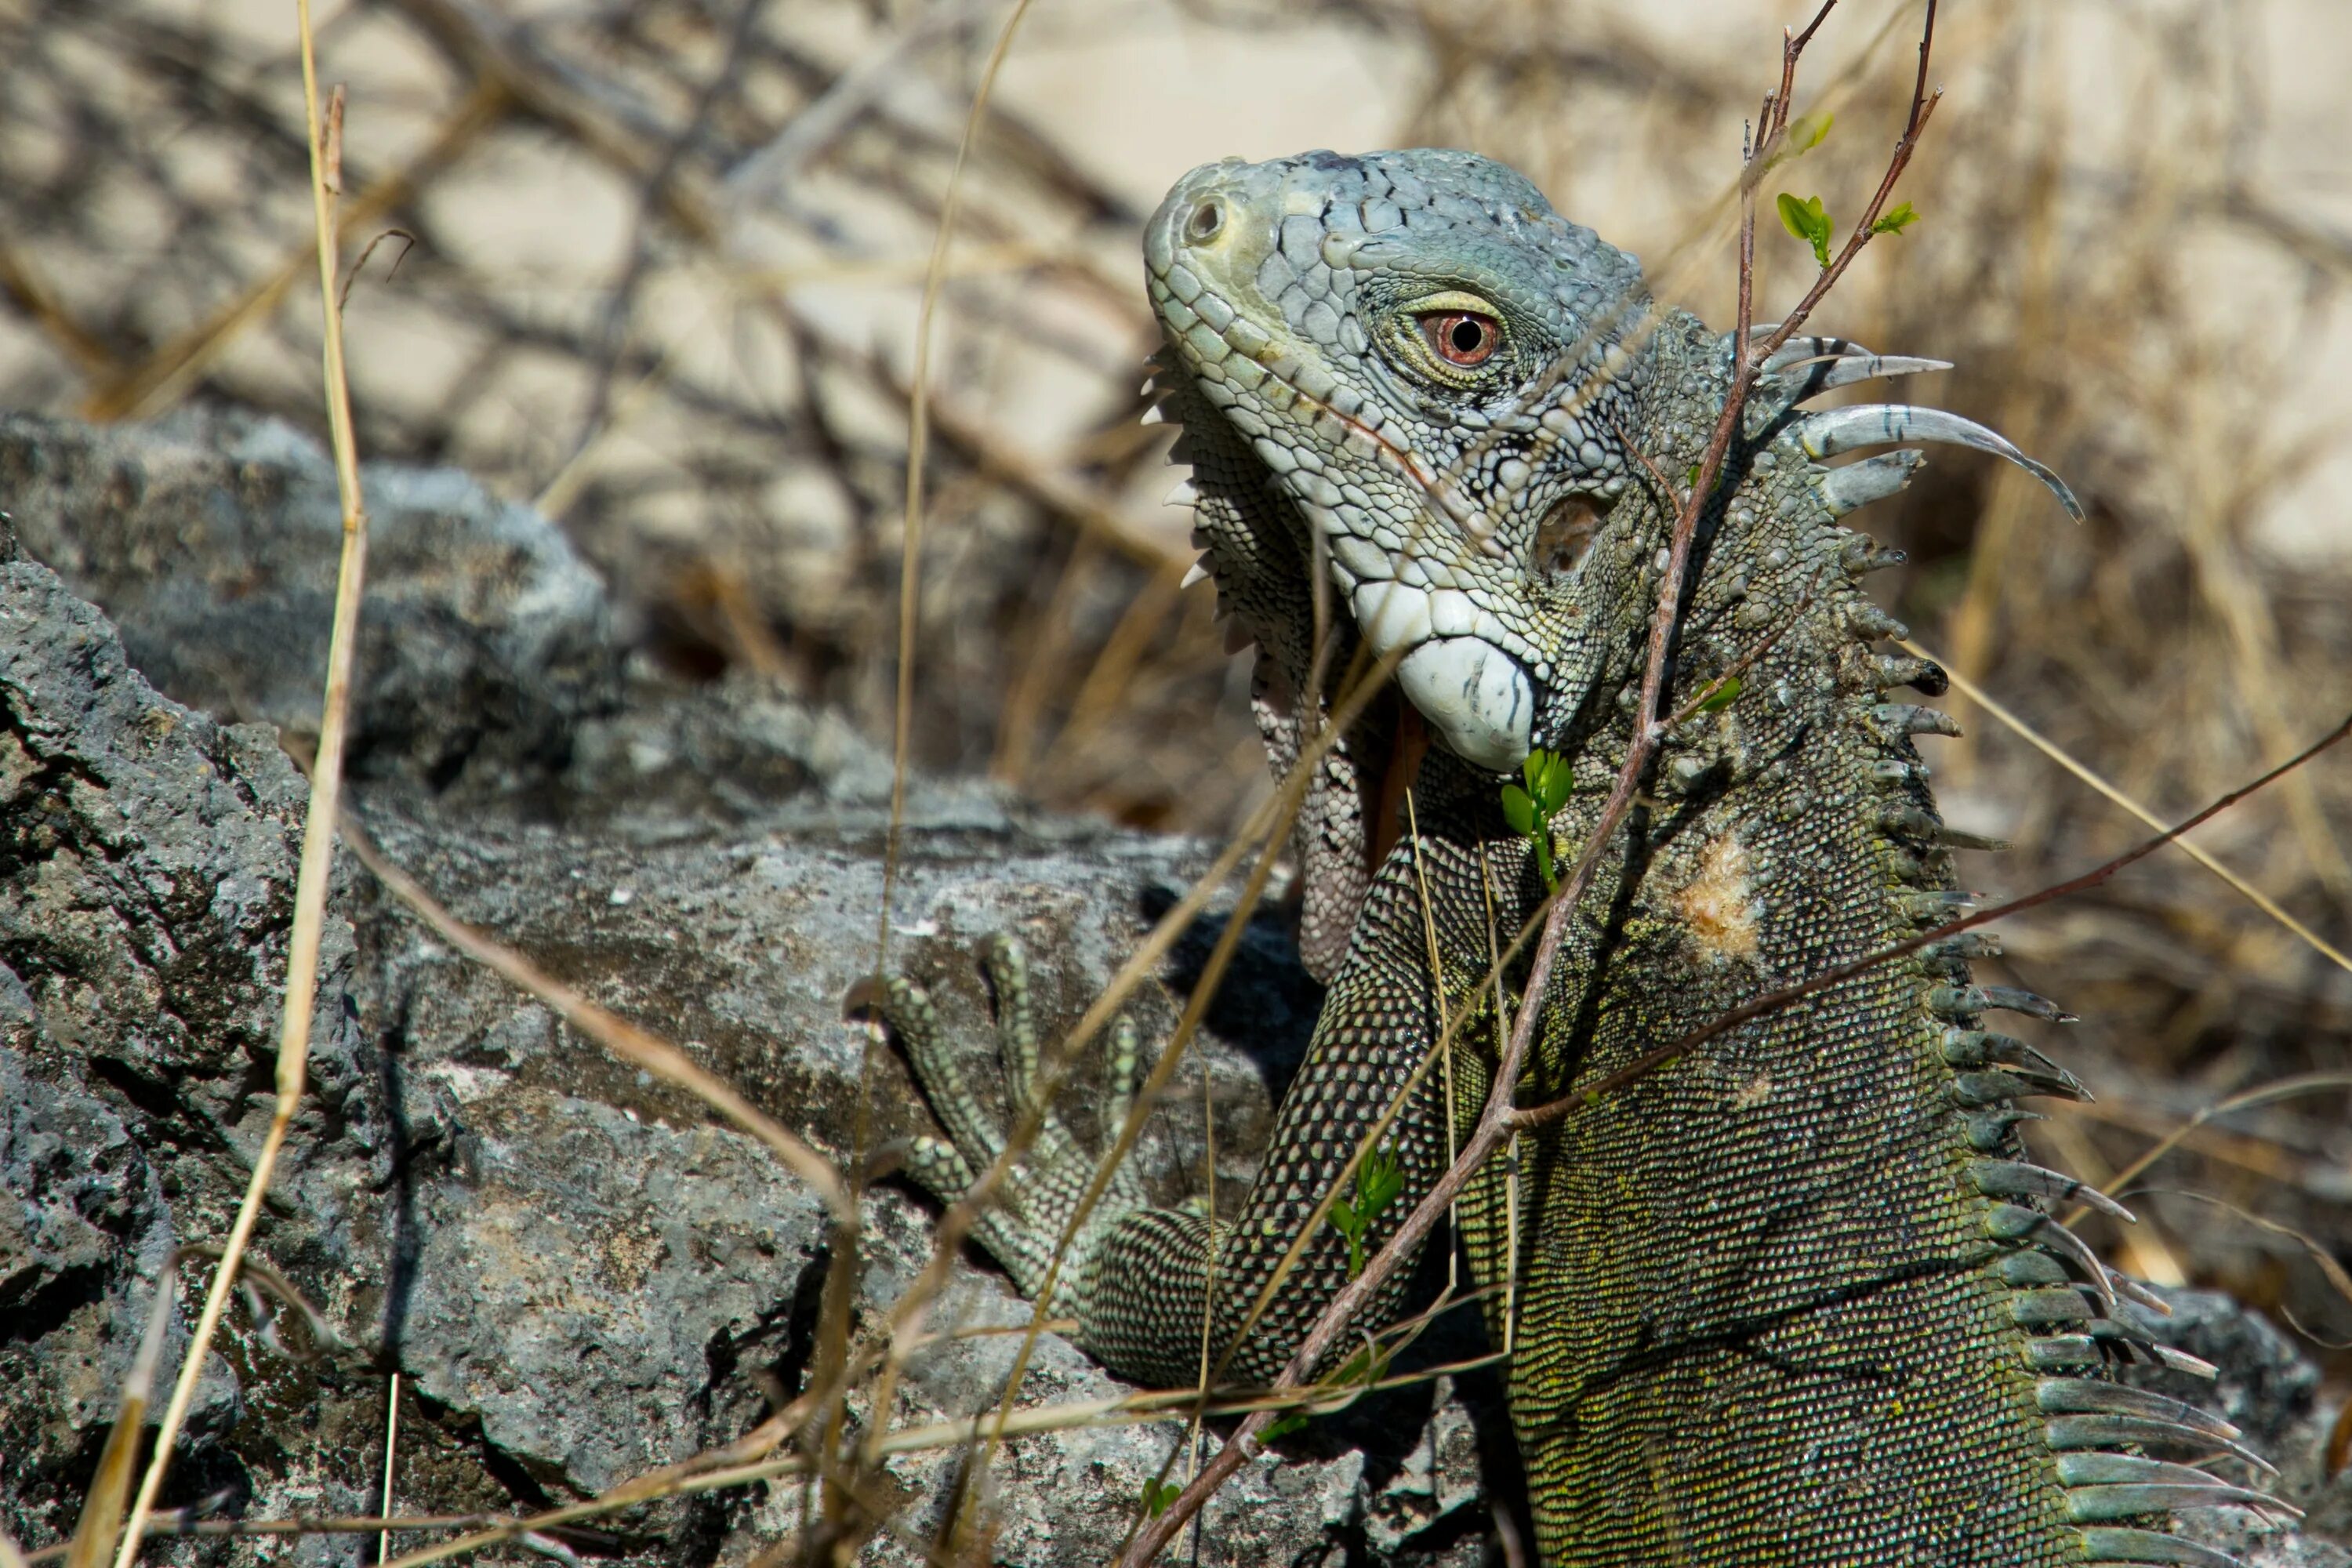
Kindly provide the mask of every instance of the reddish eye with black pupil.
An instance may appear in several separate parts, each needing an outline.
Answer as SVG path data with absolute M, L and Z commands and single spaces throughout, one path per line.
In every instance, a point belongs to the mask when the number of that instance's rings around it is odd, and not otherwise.
M 1440 311 L 1420 317 L 1420 327 L 1433 352 L 1447 363 L 1461 367 L 1475 367 L 1490 359 L 1500 341 L 1498 323 L 1493 318 L 1474 312 Z

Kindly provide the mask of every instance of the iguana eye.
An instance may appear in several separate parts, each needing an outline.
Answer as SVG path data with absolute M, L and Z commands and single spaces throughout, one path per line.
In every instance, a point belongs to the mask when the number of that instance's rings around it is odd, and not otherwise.
M 1429 311 L 1417 319 L 1422 333 L 1433 352 L 1446 363 L 1464 368 L 1476 367 L 1490 360 L 1500 342 L 1500 326 L 1495 318 L 1481 313 L 1455 310 Z

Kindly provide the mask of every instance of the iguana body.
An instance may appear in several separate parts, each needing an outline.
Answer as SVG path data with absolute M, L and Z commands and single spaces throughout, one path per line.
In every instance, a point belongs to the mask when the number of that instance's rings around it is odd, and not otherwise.
M 1359 654 L 1395 660 L 1395 687 L 1320 764 L 1301 833 L 1308 957 L 1331 981 L 1318 1032 L 1237 1220 L 1129 1207 L 1087 1230 L 1064 1298 L 1082 1343 L 1123 1374 L 1167 1385 L 1197 1378 L 1204 1304 L 1232 1380 L 1270 1379 L 1348 1276 L 1346 1239 L 1327 1225 L 1237 1344 L 1250 1306 L 1372 1121 L 1429 1058 L 1445 1013 L 1472 1011 L 1446 1071 L 1424 1073 L 1387 1139 L 1406 1184 L 1366 1240 L 1374 1246 L 1437 1176 L 1479 1110 L 1498 1051 L 1492 958 L 1541 907 L 1542 880 L 1498 809 L 1498 779 L 1536 744 L 1572 758 L 1578 787 L 1556 836 L 1572 859 L 1625 757 L 1675 499 L 1658 482 L 1695 464 L 1725 398 L 1730 347 L 1692 317 L 1651 306 L 1633 259 L 1559 217 L 1523 178 L 1471 154 L 1426 151 L 1207 166 L 1177 184 L 1146 233 L 1150 289 L 1169 343 L 1156 364 L 1192 472 L 1205 566 L 1258 650 L 1258 714 L 1278 771 L 1308 747 Z M 2021 1162 L 2015 1100 L 2072 1085 L 2028 1047 L 1984 1028 L 1989 1011 L 2053 1012 L 2036 997 L 1971 986 L 1969 938 L 1874 970 L 1717 1038 L 1618 1093 L 1528 1135 L 1464 1194 L 1462 1237 L 1510 1359 L 1509 1395 L 1544 1560 L 1559 1564 L 2020 1564 L 2230 1562 L 2164 1532 L 2168 1508 L 2254 1498 L 2173 1461 L 2228 1447 L 2219 1422 L 2104 1380 L 2106 1363 L 2146 1351 L 2107 1313 L 2114 1279 L 2049 1214 L 2074 1184 Z M 1701 527 L 1665 710 L 1746 657 L 1738 698 L 1671 731 L 1635 814 L 1610 845 L 1553 971 L 1519 1103 L 1552 1101 L 1753 996 L 1882 949 L 1956 911 L 1948 847 L 1911 735 L 1948 724 L 1890 689 L 1941 689 L 1939 671 L 1871 648 L 1892 626 L 1855 584 L 1881 557 L 1837 517 L 1902 485 L 1916 453 L 1828 470 L 1816 458 L 1907 436 L 2015 450 L 1953 416 L 1905 408 L 1795 410 L 1825 386 L 1926 367 L 1816 338 L 1793 342 L 1762 384 Z M 1031 1289 L 1073 1184 L 1054 1179 L 996 1224 L 1000 1251 Z M 934 1148 L 922 1169 L 950 1187 L 958 1158 Z M 1393 808 L 1410 777 L 1417 833 L 1402 834 Z M 917 1065 L 938 1085 L 941 1054 L 927 1030 Z

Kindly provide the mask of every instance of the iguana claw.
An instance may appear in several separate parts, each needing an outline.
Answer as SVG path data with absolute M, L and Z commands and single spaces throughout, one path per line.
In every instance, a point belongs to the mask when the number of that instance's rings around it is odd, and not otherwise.
M 907 1171 L 919 1185 L 944 1203 L 962 1201 L 1034 1116 L 1034 1127 L 1021 1155 L 997 1184 L 974 1225 L 974 1236 L 1031 1299 L 1040 1295 L 1097 1165 L 1054 1109 L 1038 1099 L 1048 1089 L 1025 955 L 1018 942 L 1000 933 L 982 947 L 982 963 L 994 994 L 996 1050 L 1004 1078 L 1006 1107 L 1001 1115 L 966 1081 L 961 1057 L 926 991 L 902 975 L 891 975 L 881 986 L 877 1010 L 904 1049 L 913 1076 L 948 1137 L 918 1136 L 908 1148 Z M 1122 1162 L 1094 1207 L 1076 1226 L 1054 1290 L 1058 1298 L 1076 1277 L 1075 1266 L 1101 1229 L 1149 1201 L 1139 1180 Z M 1112 1026 L 1109 1093 L 1104 1113 L 1105 1136 L 1115 1137 L 1132 1103 L 1139 1055 L 1134 1026 L 1123 1016 Z

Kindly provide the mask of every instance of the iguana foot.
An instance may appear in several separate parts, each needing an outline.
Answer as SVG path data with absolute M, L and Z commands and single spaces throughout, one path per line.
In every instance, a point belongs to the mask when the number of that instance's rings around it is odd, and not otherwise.
M 982 965 L 995 994 L 996 1046 L 1009 1101 L 1001 1115 L 967 1084 L 958 1053 L 927 993 L 901 975 L 885 981 L 877 1010 L 906 1052 L 914 1077 L 948 1137 L 919 1136 L 911 1144 L 907 1169 L 919 1184 L 944 1202 L 961 1201 L 1028 1121 L 1035 1131 L 975 1221 L 974 1237 L 1004 1267 L 1024 1296 L 1036 1297 L 1098 1165 L 1049 1104 L 1041 1106 L 1042 1057 L 1025 954 L 1014 940 L 1000 934 L 984 944 Z M 1096 1237 L 1122 1215 L 1149 1205 L 1139 1181 L 1123 1161 L 1070 1239 L 1054 1294 L 1065 1298 Z M 1135 1091 L 1138 1049 L 1133 1026 L 1122 1016 L 1113 1026 L 1109 1095 L 1100 1121 L 1106 1139 L 1113 1139 L 1127 1119 Z

